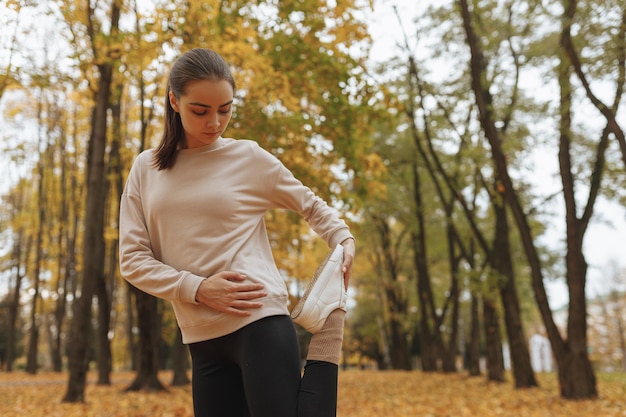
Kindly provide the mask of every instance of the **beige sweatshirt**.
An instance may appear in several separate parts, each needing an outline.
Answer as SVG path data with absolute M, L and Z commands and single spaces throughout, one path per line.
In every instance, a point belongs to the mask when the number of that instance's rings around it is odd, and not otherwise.
M 171 301 L 183 336 L 183 343 L 192 343 L 223 336 L 263 317 L 288 314 L 286 285 L 274 262 L 263 218 L 268 210 L 278 208 L 293 210 L 302 216 L 316 233 L 332 247 L 351 236 L 348 226 L 338 217 L 338 213 L 295 178 L 279 160 L 252 141 L 220 138 L 215 143 L 197 148 L 179 150 L 173 168 L 159 171 L 154 167 L 152 149 L 138 155 L 131 170 L 121 199 L 120 220 L 120 267 L 122 276 L 136 287 L 148 293 Z M 250 310 L 251 316 L 241 317 L 219 312 L 195 301 L 196 293 L 201 282 L 207 277 L 225 270 L 240 272 L 251 280 L 263 283 L 268 296 L 259 300 L 264 307 Z

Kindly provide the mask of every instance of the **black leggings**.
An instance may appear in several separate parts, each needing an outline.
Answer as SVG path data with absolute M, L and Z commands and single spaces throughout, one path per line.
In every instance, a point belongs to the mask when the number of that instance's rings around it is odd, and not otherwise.
M 226 336 L 189 345 L 192 358 L 192 391 L 195 417 L 336 417 L 338 366 L 329 362 L 317 361 L 308 361 L 301 379 L 299 347 L 294 327 L 289 316 L 272 316 L 260 320 Z

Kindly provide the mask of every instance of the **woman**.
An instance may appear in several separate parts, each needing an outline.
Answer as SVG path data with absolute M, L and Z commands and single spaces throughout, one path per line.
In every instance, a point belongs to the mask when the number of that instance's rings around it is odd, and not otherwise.
M 347 226 L 329 206 L 295 178 L 276 158 L 251 141 L 229 139 L 222 136 L 230 121 L 236 86 L 227 64 L 217 53 L 206 49 L 194 49 L 180 56 L 171 69 L 165 106 L 164 134 L 158 148 L 142 152 L 134 162 L 122 197 L 120 215 L 120 270 L 125 279 L 143 291 L 171 301 L 185 344 L 189 345 L 193 369 L 192 387 L 195 416 L 323 417 L 336 415 L 337 376 L 346 302 L 339 293 L 331 309 L 324 312 L 323 327 L 312 336 L 304 372 L 301 376 L 297 338 L 288 310 L 287 290 L 274 262 L 264 222 L 264 214 L 272 208 L 284 208 L 298 212 L 331 248 L 341 244 L 343 281 L 339 286 L 347 289 L 354 255 L 354 239 Z M 336 297 L 327 291 L 326 297 Z

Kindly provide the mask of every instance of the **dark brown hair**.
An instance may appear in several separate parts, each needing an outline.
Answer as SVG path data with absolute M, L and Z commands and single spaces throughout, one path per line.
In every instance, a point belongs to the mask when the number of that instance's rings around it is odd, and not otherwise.
M 173 166 L 176 158 L 176 153 L 180 143 L 184 138 L 184 132 L 180 116 L 171 106 L 169 96 L 170 90 L 178 100 L 184 94 L 187 84 L 192 81 L 207 80 L 217 81 L 224 80 L 228 81 L 233 88 L 233 92 L 237 89 L 228 64 L 220 55 L 210 49 L 197 48 L 189 51 L 180 56 L 172 66 L 168 80 L 168 87 L 165 94 L 165 102 L 164 129 L 161 141 L 154 154 L 154 164 L 160 170 L 167 169 Z

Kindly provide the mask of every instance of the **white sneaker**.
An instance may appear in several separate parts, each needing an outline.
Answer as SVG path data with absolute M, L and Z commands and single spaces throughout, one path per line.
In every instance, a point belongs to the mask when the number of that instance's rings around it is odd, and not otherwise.
M 335 248 L 318 267 L 302 297 L 291 312 L 291 318 L 309 332 L 314 333 L 321 329 L 326 319 L 333 310 L 338 309 L 346 310 L 347 293 L 344 284 L 343 273 L 341 269 L 343 261 L 343 246 L 339 243 Z

